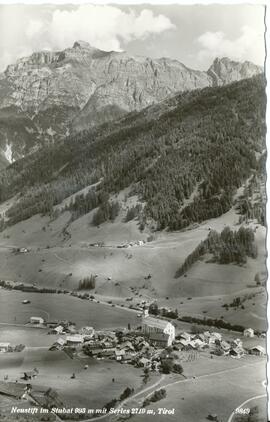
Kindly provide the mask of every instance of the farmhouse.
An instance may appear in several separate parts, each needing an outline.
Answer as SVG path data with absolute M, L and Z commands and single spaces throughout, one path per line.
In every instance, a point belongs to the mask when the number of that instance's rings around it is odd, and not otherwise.
M 189 342 L 191 339 L 191 335 L 189 333 L 185 332 L 184 332 L 180 334 L 180 338 L 185 340 Z
M 229 343 L 224 340 L 222 340 L 220 344 L 221 348 L 224 352 L 224 353 L 228 353 L 231 347 Z
M 242 348 L 238 346 L 236 347 L 232 349 L 231 349 L 229 353 L 231 357 L 236 358 L 241 358 L 242 355 L 243 357 L 244 352 Z
M 0 343 L 0 353 L 4 353 L 9 351 L 7 350 L 9 350 L 11 346 L 10 347 L 10 343 Z
M 66 340 L 62 338 L 58 338 L 49 349 L 51 351 L 57 350 L 61 350 L 64 346 L 66 344 Z
M 30 317 L 30 323 L 33 324 L 44 324 L 44 319 L 40 317 L 37 317 L 34 316 Z
M 94 328 L 89 326 L 85 326 L 87 327 L 82 327 L 79 332 L 80 334 L 90 338 L 94 336 L 95 332 Z
M 222 336 L 221 334 L 216 332 L 212 332 L 210 335 L 209 341 L 209 345 L 217 343 L 215 342 L 218 341 L 220 342 L 222 340 Z
M 261 346 L 260 345 L 252 347 L 249 351 L 250 354 L 254 355 L 261 356 L 265 355 L 265 349 Z
M 151 317 L 147 317 L 142 319 L 142 330 L 145 335 L 154 343 L 159 346 L 164 347 L 171 345 L 175 338 L 175 328 L 170 322 L 163 320 L 156 319 Z
M 245 337 L 254 337 L 254 330 L 252 328 L 248 328 L 246 329 L 245 329 L 243 333 Z
M 62 325 L 59 325 L 52 329 L 51 333 L 54 334 L 59 334 L 63 332 L 64 328 Z
M 117 361 L 119 361 L 123 359 L 125 355 L 125 351 L 123 350 L 115 350 L 115 357 Z
M 151 360 L 143 357 L 138 361 L 138 366 L 141 367 L 147 368 L 148 367 L 151 365 Z
M 74 346 L 74 347 L 78 346 L 84 342 L 84 337 L 81 335 L 69 335 L 71 336 L 67 336 L 66 339 L 67 346 Z

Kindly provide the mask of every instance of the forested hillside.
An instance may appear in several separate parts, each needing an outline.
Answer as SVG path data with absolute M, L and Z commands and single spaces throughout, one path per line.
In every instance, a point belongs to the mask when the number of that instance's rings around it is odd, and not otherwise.
M 9 224 L 13 224 L 37 213 L 53 213 L 53 206 L 85 186 L 99 182 L 87 195 L 79 197 L 69 206 L 75 217 L 81 215 L 100 205 L 104 210 L 110 194 L 118 192 L 128 186 L 146 203 L 143 212 L 143 220 L 154 219 L 157 223 L 157 229 L 180 229 L 192 223 L 219 216 L 231 207 L 235 190 L 252 174 L 260 174 L 261 164 L 257 159 L 264 148 L 265 126 L 265 81 L 262 75 L 222 87 L 208 88 L 178 95 L 164 102 L 146 109 L 138 113 L 132 113 L 117 122 L 104 125 L 88 133 L 82 133 L 54 146 L 44 148 L 29 156 L 14 163 L 0 174 L 0 200 L 4 201 L 17 193 L 21 193 L 21 199 L 8 210 Z

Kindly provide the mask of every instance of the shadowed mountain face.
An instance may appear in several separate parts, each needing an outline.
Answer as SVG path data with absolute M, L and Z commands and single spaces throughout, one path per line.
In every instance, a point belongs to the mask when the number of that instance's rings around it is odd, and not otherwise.
M 156 222 L 158 229 L 180 230 L 190 225 L 220 216 L 231 208 L 236 190 L 252 175 L 259 180 L 264 167 L 265 131 L 265 80 L 263 74 L 220 87 L 210 87 L 177 94 L 139 112 L 132 112 L 117 120 L 103 125 L 90 131 L 72 135 L 63 141 L 56 142 L 51 146 L 46 146 L 16 162 L 0 173 L 0 202 L 19 195 L 6 214 L 9 226 L 39 213 L 54 215 L 54 207 L 68 197 L 78 193 L 68 208 L 74 220 L 98 207 L 104 222 L 117 212 L 117 208 L 110 208 L 109 197 L 129 188 L 145 204 L 144 209 L 140 211 L 142 226 L 150 221 Z M 258 221 L 264 221 L 262 206 L 257 206 Z M 79 192 L 88 187 L 90 191 L 84 195 Z M 140 210 L 134 210 L 132 219 Z
M 37 52 L 28 57 L 20 59 L 14 64 L 8 66 L 0 76 L 0 147 L 3 156 L 10 162 L 33 151 L 41 145 L 50 144 L 62 139 L 71 133 L 83 130 L 115 119 L 131 111 L 138 111 L 148 106 L 159 102 L 177 92 L 186 91 L 212 86 L 221 85 L 251 77 L 261 72 L 261 68 L 249 62 L 241 63 L 234 62 L 226 58 L 216 59 L 207 72 L 190 69 L 178 61 L 166 58 L 155 59 L 129 56 L 126 52 L 107 52 L 99 50 L 82 41 L 76 41 L 72 47 L 59 52 Z

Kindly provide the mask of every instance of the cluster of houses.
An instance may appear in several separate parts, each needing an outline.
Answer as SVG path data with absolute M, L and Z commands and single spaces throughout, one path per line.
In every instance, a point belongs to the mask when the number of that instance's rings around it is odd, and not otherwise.
M 127 330 L 123 331 L 119 330 L 111 331 L 95 331 L 93 327 L 83 327 L 78 331 L 75 326 L 66 322 L 53 326 L 50 322 L 50 329 L 49 333 L 59 335 L 58 339 L 51 345 L 50 350 L 58 350 L 70 348 L 74 348 L 78 350 L 83 350 L 85 353 L 98 359 L 113 359 L 125 363 L 135 364 L 140 367 L 150 367 L 157 370 L 158 365 L 157 360 L 153 359 L 157 354 L 157 348 L 161 351 L 168 346 L 172 345 L 175 339 L 175 328 L 169 321 L 160 320 L 147 316 L 143 316 L 141 320 L 141 325 L 136 331 Z
M 7 342 L 0 342 L 0 353 L 15 352 L 20 352 L 26 347 L 22 344 L 20 344 L 18 345 L 12 346 L 11 343 Z
M 211 354 L 222 355 L 228 355 L 234 358 L 241 358 L 245 354 L 261 355 L 265 355 L 265 350 L 262 346 L 258 345 L 251 347 L 247 348 L 243 346 L 243 342 L 238 338 L 234 339 L 230 341 L 226 341 L 222 338 L 222 334 L 217 332 L 204 331 L 203 333 L 193 334 L 185 332 L 181 333 L 177 338 L 174 343 L 177 347 L 178 345 L 181 350 L 197 350 L 199 351 L 209 349 Z M 254 337 L 254 331 L 251 329 L 246 329 L 243 333 L 245 337 Z
M 181 351 L 195 350 L 200 351 L 208 349 L 211 354 L 222 355 L 228 355 L 234 358 L 241 358 L 244 354 L 265 355 L 265 349 L 259 345 L 248 348 L 244 348 L 241 339 L 234 339 L 230 341 L 223 340 L 221 333 L 206 331 L 195 334 L 184 332 L 175 337 L 175 328 L 172 323 L 164 319 L 159 319 L 149 316 L 148 311 L 145 307 L 140 315 L 140 326 L 134 331 L 128 330 L 123 332 L 111 331 L 102 331 L 96 332 L 93 327 L 84 327 L 78 330 L 74 324 L 68 321 L 62 321 L 46 322 L 40 317 L 31 317 L 30 322 L 39 326 L 43 324 L 50 328 L 49 334 L 59 335 L 58 339 L 51 345 L 50 350 L 59 350 L 67 348 L 78 348 L 82 349 L 92 356 L 99 359 L 104 358 L 111 358 L 123 362 L 129 362 L 144 366 L 150 364 L 152 355 L 156 355 L 156 350 L 172 346 Z M 253 328 L 248 328 L 244 330 L 243 335 L 251 338 L 255 336 Z M 3 344 L 2 349 L 9 347 Z

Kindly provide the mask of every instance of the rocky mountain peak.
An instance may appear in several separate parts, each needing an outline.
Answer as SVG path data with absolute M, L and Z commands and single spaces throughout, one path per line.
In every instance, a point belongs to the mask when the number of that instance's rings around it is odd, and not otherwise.
M 90 43 L 86 42 L 87 41 L 77 40 L 79 41 L 75 41 L 72 48 L 79 48 L 90 49 L 95 48 L 91 46 Z
M 207 72 L 209 76 L 213 77 L 213 85 L 222 85 L 226 84 L 243 79 L 249 78 L 263 71 L 261 67 L 256 65 L 249 61 L 241 62 L 234 61 L 225 56 L 221 58 L 217 57 L 213 62 Z
M 20 59 L 14 64 L 9 65 L 6 70 L 0 77 L 0 148 L 5 151 L 10 144 L 13 156 L 17 158 L 29 152 L 32 148 L 47 143 L 56 142 L 74 131 L 81 131 L 114 119 L 132 111 L 138 111 L 179 92 L 226 84 L 253 76 L 262 72 L 261 68 L 249 62 L 239 63 L 225 57 L 215 59 L 207 72 L 190 69 L 178 61 L 168 58 L 153 59 L 141 56 L 132 56 L 125 52 L 108 52 L 97 49 L 85 41 L 77 40 L 72 46 L 61 51 L 40 51 Z M 20 132 L 15 128 L 20 125 Z

